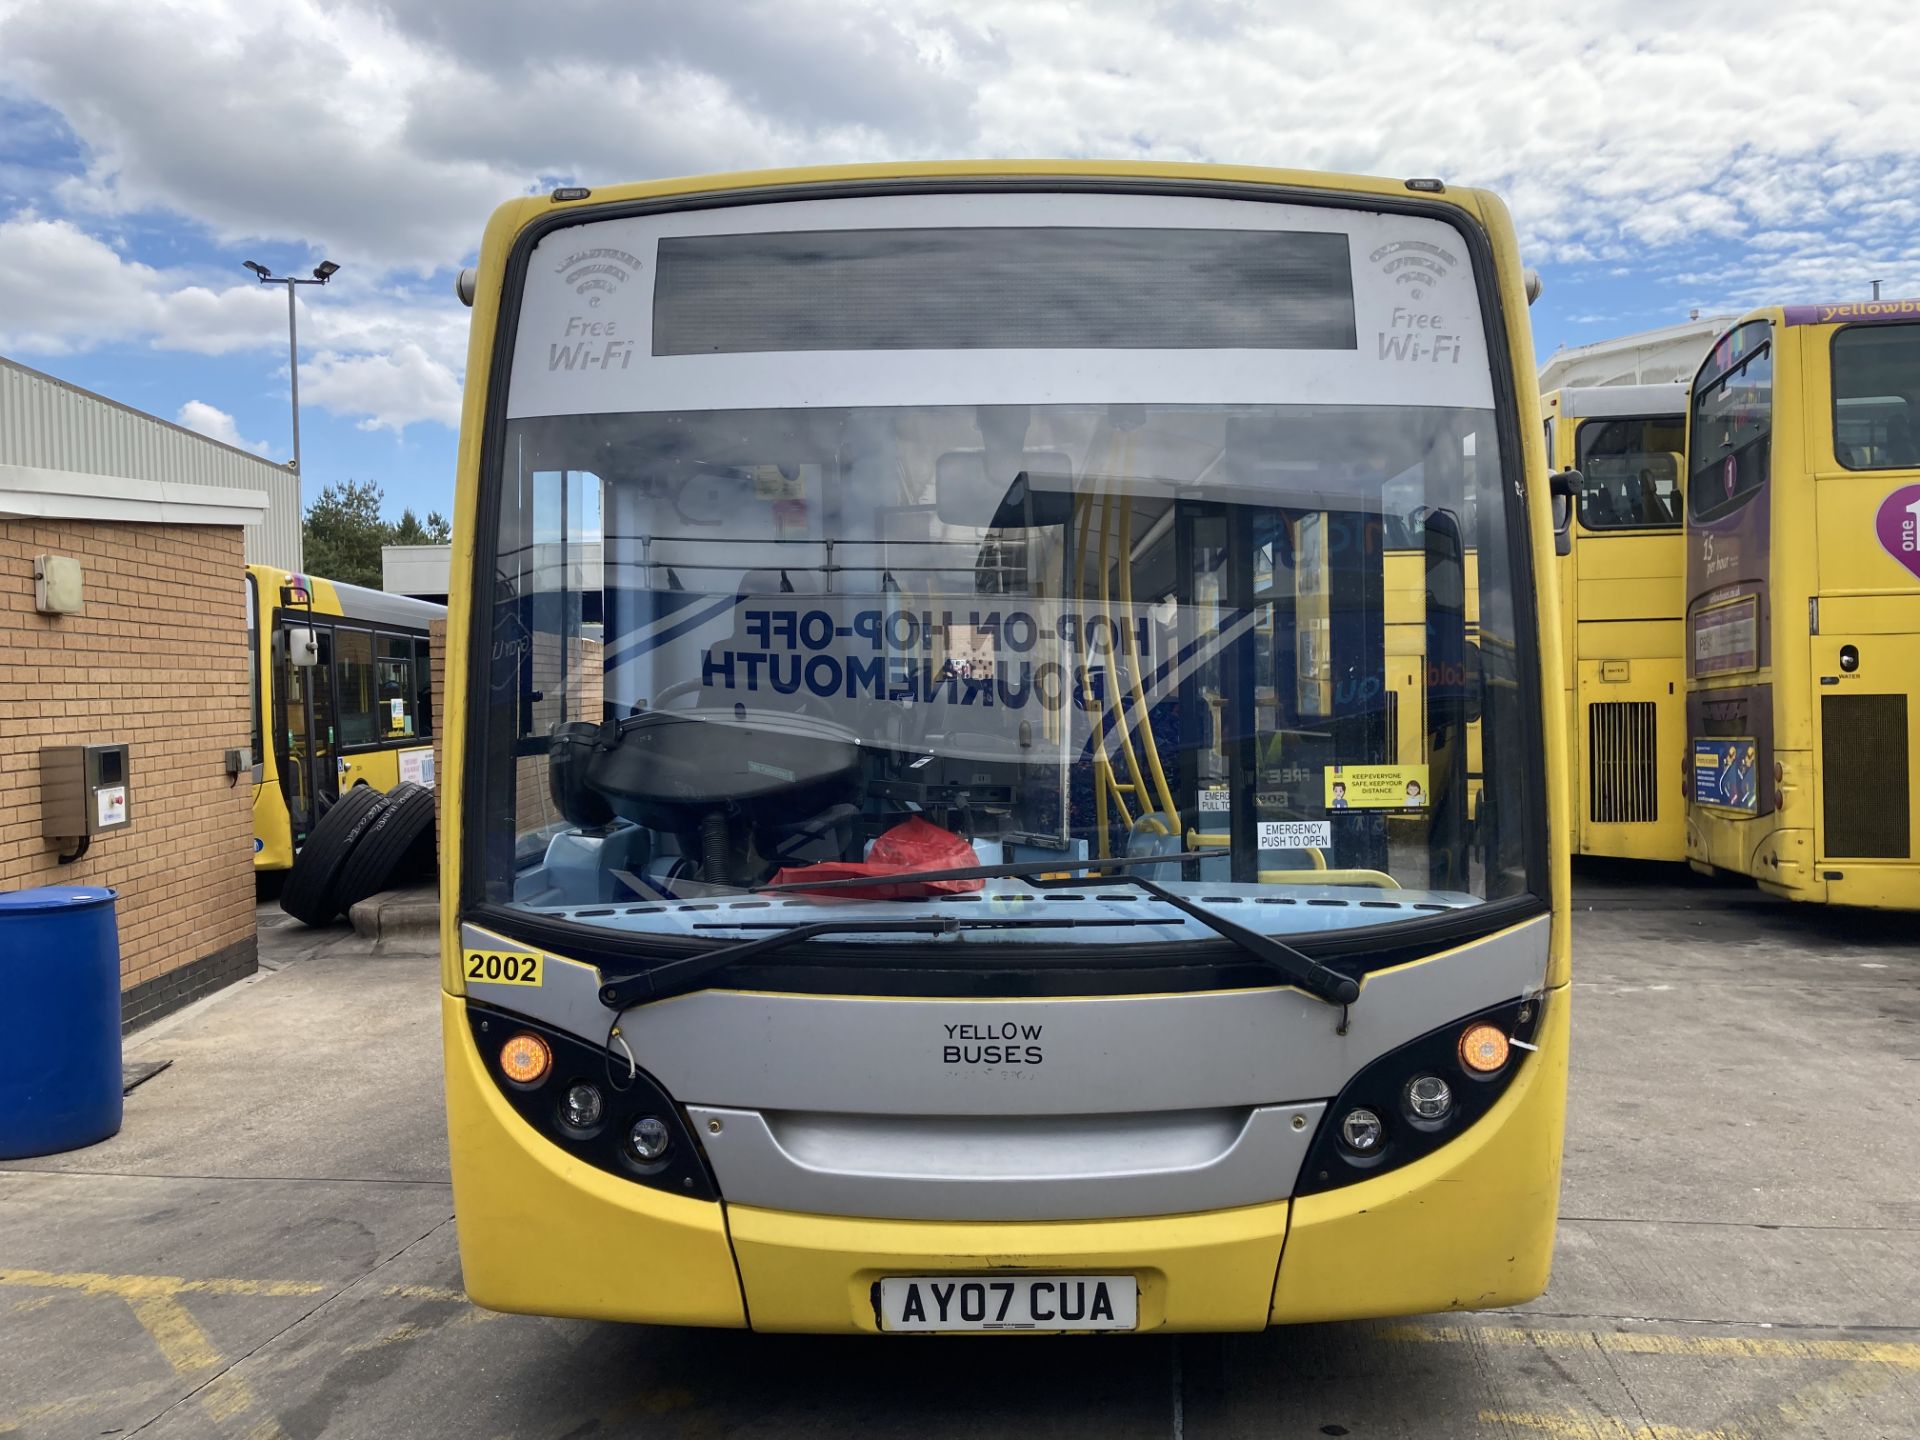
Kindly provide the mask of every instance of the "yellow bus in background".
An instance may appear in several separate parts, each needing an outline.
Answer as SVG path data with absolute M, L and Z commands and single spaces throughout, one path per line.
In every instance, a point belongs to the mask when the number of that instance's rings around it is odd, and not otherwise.
M 1920 907 L 1914 791 L 1920 720 L 1920 300 L 1766 307 L 1741 318 L 1714 346 L 1693 382 L 1689 430 L 1686 644 L 1688 671 L 1688 859 L 1696 869 L 1749 875 L 1765 890 L 1791 899 L 1888 908 Z
M 1385 628 L 1388 748 L 1402 766 L 1422 764 L 1433 739 L 1428 730 L 1428 697 L 1430 689 L 1447 694 L 1447 681 L 1429 661 L 1429 616 L 1457 604 L 1461 621 L 1461 661 L 1469 672 L 1480 663 L 1477 554 L 1471 547 L 1459 554 L 1456 530 L 1443 521 L 1426 525 L 1426 517 L 1410 512 L 1403 518 L 1391 504 L 1384 532 Z M 1470 716 L 1465 732 L 1468 828 L 1465 842 L 1471 851 L 1484 796 L 1481 724 Z M 1475 525 L 1467 515 L 1457 530 L 1471 535 Z M 1411 816 L 1392 817 L 1394 825 L 1404 824 Z M 1474 488 L 1465 492 L 1471 504 Z M 1473 456 L 1463 457 L 1470 468 Z
M 1564 690 L 1551 599 L 1552 538 L 1524 278 L 1509 216 L 1495 196 L 1439 183 L 1141 161 L 875 165 L 682 179 L 517 199 L 497 210 L 460 292 L 473 306 L 450 585 L 442 879 L 443 1029 L 452 1178 L 465 1287 L 478 1304 L 512 1312 L 815 1333 L 1205 1331 L 1520 1303 L 1545 1287 L 1556 1225 L 1570 1023 Z M 1394 724 L 1390 656 L 1420 653 L 1418 719 Z M 597 539 L 604 565 L 591 579 L 565 555 Z
M 257 564 L 246 571 L 254 799 L 254 857 L 256 872 L 287 870 L 320 815 L 345 791 L 359 784 L 389 791 L 404 781 L 434 785 L 429 625 L 446 611 L 436 604 Z
M 1567 388 L 1542 395 L 1550 467 L 1556 472 L 1577 470 L 1581 478 L 1570 509 L 1569 542 L 1557 562 L 1570 731 L 1569 752 L 1577 787 L 1572 808 L 1573 854 L 1677 862 L 1686 860 L 1684 797 L 1675 786 L 1686 741 L 1683 631 L 1685 560 L 1683 487 L 1687 386 L 1670 383 Z

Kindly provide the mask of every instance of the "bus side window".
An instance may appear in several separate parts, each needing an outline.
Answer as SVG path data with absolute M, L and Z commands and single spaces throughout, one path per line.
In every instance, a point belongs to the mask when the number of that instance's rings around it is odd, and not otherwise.
M 1683 419 L 1678 414 L 1668 416 L 1586 420 L 1577 432 L 1578 466 L 1583 479 L 1579 500 L 1580 522 L 1590 530 L 1668 528 L 1682 523 L 1680 459 Z
M 374 659 L 374 638 L 371 632 L 340 627 L 336 629 L 335 654 L 337 667 L 339 740 L 343 746 L 375 744 L 384 737 L 384 726 L 375 713 L 376 689 Z
M 377 727 L 386 739 L 410 738 L 416 730 L 413 670 L 413 642 L 410 637 L 382 634 L 378 637 L 377 686 Z
M 1758 321 L 1742 325 L 1721 340 L 1702 367 L 1692 390 L 1692 422 L 1687 457 L 1690 473 L 1685 490 L 1689 513 L 1696 519 L 1712 519 L 1745 502 L 1745 497 L 1766 483 L 1770 468 L 1772 367 L 1770 322 Z
M 1843 467 L 1854 470 L 1903 469 L 1920 465 L 1920 445 L 1916 445 L 1914 406 L 1920 399 L 1920 324 L 1906 323 L 1877 326 L 1854 326 L 1835 332 L 1831 348 L 1836 458 Z

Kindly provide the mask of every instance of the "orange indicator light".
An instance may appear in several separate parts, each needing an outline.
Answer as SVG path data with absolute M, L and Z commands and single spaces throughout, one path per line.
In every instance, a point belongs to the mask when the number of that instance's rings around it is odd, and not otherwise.
M 1461 1036 L 1459 1050 L 1461 1062 L 1468 1070 L 1481 1074 L 1491 1074 L 1501 1069 L 1507 1062 L 1510 1053 L 1508 1037 L 1497 1027 L 1483 1022 L 1468 1026 Z
M 513 1036 L 503 1045 L 500 1056 L 501 1069 L 508 1079 L 520 1084 L 534 1084 L 545 1078 L 551 1068 L 552 1058 L 548 1045 L 536 1035 L 523 1032 Z

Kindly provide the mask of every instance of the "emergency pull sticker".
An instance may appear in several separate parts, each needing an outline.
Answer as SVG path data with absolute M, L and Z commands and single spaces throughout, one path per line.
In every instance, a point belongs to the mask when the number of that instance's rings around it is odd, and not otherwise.
M 542 958 L 538 953 L 467 950 L 464 954 L 464 974 L 467 981 L 540 987 L 543 983 Z

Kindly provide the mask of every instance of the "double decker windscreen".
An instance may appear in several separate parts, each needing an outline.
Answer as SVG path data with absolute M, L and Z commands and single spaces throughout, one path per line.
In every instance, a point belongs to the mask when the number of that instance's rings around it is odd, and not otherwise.
M 734 926 L 701 906 L 767 902 L 784 924 L 865 902 L 907 916 L 1025 894 L 1022 877 L 891 882 L 898 874 L 1028 864 L 1063 876 L 1104 857 L 1193 895 L 1353 900 L 1351 925 L 1405 919 L 1525 892 L 1535 795 L 1524 786 L 1535 700 L 1521 692 L 1515 485 L 1505 482 L 1479 296 L 1463 242 L 1429 218 L 1173 196 L 1028 194 L 817 201 L 604 220 L 551 232 L 532 249 L 519 312 L 476 623 L 489 627 L 479 889 L 486 901 L 628 932 Z M 919 302 L 851 317 L 808 293 L 846 294 L 870 264 L 883 300 L 940 280 L 930 258 L 989 275 L 1011 255 L 1040 267 L 1019 307 Z M 1155 296 L 1113 290 L 1115 274 L 1173 273 L 1187 237 L 1205 264 L 1181 284 L 1218 287 L 1155 347 Z M 716 274 L 755 256 L 778 269 L 780 299 L 749 266 L 758 308 L 714 289 Z M 1115 943 L 1117 933 L 1092 926 L 1048 932 L 1048 943 Z M 1143 897 L 1102 888 L 1083 903 L 1123 909 Z M 690 255 L 706 299 L 687 298 Z M 703 348 L 700 315 L 725 331 Z

